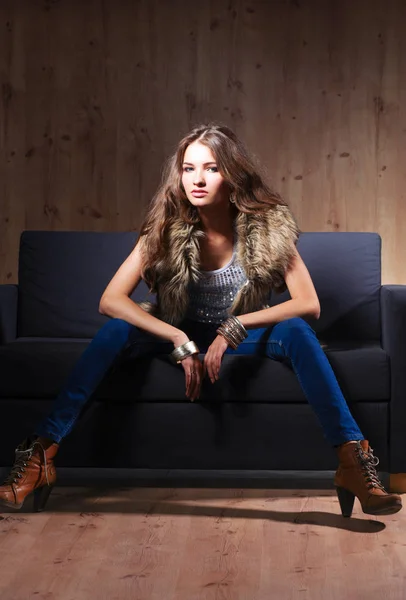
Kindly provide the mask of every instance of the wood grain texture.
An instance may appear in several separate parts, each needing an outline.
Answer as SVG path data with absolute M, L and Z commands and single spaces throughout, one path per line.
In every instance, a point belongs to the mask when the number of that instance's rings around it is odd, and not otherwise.
M 204 0 L 192 6 L 188 0 L 5 0 L 0 3 L 0 283 L 16 283 L 19 236 L 24 229 L 119 231 L 139 228 L 145 208 L 159 181 L 163 161 L 174 149 L 180 137 L 198 122 L 220 121 L 232 126 L 262 162 L 277 188 L 288 200 L 303 231 L 378 231 L 383 237 L 383 283 L 406 283 L 404 221 L 406 217 L 406 40 L 404 33 L 406 5 L 402 0 L 375 3 L 368 0 Z
M 265 600 L 271 598 L 298 600 L 329 600 L 377 598 L 403 600 L 406 580 L 406 546 L 404 534 L 406 516 L 404 512 L 380 519 L 362 514 L 357 500 L 353 516 L 347 520 L 339 514 L 338 501 L 333 491 L 303 490 L 112 488 L 59 488 L 53 490 L 46 513 L 31 513 L 30 498 L 20 512 L 5 511 L 0 514 L 0 597 L 4 600 L 23 600 L 34 598 L 58 600 L 90 600 L 96 597 L 105 600 Z

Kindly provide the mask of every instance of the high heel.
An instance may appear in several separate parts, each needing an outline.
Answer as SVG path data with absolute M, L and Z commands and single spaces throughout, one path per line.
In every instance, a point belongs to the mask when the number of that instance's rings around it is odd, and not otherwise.
M 351 517 L 353 509 L 355 499 L 355 495 L 351 492 L 340 486 L 336 486 L 336 490 L 343 518 L 344 517 Z
M 50 495 L 54 486 L 53 485 L 49 486 L 47 484 L 43 486 L 34 490 L 33 496 L 34 496 L 33 504 L 33 508 L 34 512 L 40 512 L 44 510 Z
M 359 499 L 363 512 L 372 515 L 389 515 L 398 512 L 402 507 L 402 501 L 399 495 L 388 493 L 384 488 L 379 478 L 376 468 L 380 460 L 375 456 L 367 440 L 348 442 L 338 447 L 339 465 L 335 477 L 335 484 L 340 505 L 343 516 L 347 517 L 351 516 L 354 503 L 355 496 Z
M 27 437 L 17 448 L 15 461 L 9 475 L 0 487 L 0 505 L 18 509 L 22 507 L 27 496 L 34 493 L 34 508 L 36 512 L 43 511 L 56 480 L 56 470 L 53 462 L 59 447 L 57 443 L 41 438 L 31 439 Z

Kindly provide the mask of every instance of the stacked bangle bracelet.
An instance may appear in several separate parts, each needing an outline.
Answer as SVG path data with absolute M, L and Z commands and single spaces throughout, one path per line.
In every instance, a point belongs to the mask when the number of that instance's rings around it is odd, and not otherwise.
M 194 341 L 189 341 L 184 344 L 174 349 L 170 355 L 175 363 L 181 363 L 184 359 L 188 357 L 199 353 L 199 349 Z
M 223 336 L 234 351 L 238 346 L 248 335 L 247 331 L 238 318 L 233 315 L 223 322 L 217 330 L 218 334 Z

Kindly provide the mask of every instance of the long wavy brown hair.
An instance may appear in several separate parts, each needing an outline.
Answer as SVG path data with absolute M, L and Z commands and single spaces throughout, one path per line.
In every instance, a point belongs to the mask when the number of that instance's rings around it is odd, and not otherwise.
M 139 240 L 142 244 L 144 264 L 143 269 L 143 278 L 154 292 L 156 288 L 157 266 L 162 263 L 167 252 L 170 228 L 174 221 L 181 219 L 188 225 L 199 225 L 200 220 L 198 210 L 189 202 L 182 183 L 183 163 L 186 148 L 192 143 L 196 141 L 209 147 L 215 158 L 218 170 L 228 184 L 234 202 L 235 210 L 247 213 L 265 213 L 276 205 L 287 205 L 280 196 L 264 180 L 254 159 L 248 152 L 245 147 L 230 128 L 224 125 L 212 123 L 197 126 L 186 135 L 179 143 L 175 154 L 171 156 L 165 165 L 161 183 L 149 205 L 145 219 L 141 227 Z

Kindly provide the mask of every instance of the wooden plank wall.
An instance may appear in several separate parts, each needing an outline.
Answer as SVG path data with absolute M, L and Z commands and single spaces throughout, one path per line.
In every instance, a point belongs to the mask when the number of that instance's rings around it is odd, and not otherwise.
M 378 231 L 383 237 L 383 282 L 406 283 L 406 204 L 405 200 L 406 178 L 406 3 L 402 0 L 201 0 L 195 3 L 188 0 L 2 0 L 0 7 L 0 70 L 1 86 L 0 127 L 0 282 L 16 282 L 19 235 L 25 229 L 117 231 L 139 228 L 145 206 L 156 188 L 165 156 L 171 153 L 180 137 L 196 123 L 217 120 L 232 126 L 265 165 L 277 189 L 287 198 L 303 231 Z

